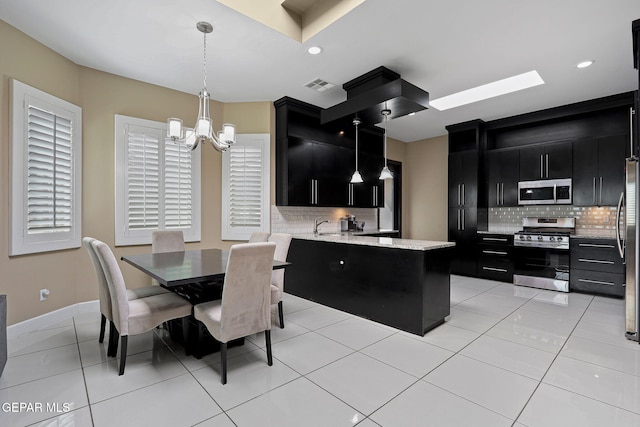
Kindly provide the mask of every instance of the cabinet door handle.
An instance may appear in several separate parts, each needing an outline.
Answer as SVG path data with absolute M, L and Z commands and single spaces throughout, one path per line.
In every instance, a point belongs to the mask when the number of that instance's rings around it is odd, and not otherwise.
M 602 281 L 588 279 L 584 279 L 580 278 L 577 280 L 580 282 L 595 284 L 611 286 L 615 286 L 615 283 Z
M 593 188 L 592 201 L 595 206 L 596 202 L 596 178 L 594 175 L 593 180 Z
M 458 184 L 458 206 L 462 205 L 461 204 L 461 184 Z
M 311 179 L 310 182 L 310 204 L 314 204 L 315 199 L 314 194 L 315 194 L 315 190 L 314 179 Z
M 543 154 L 541 154 L 540 157 L 540 178 L 544 178 L 544 165 Z
M 615 264 L 615 262 L 614 261 L 600 260 L 589 259 L 579 258 L 579 262 L 591 263 L 600 264 L 609 264 L 607 265 Z
M 465 185 L 463 182 L 462 187 L 462 204 L 465 205 L 466 203 L 466 198 Z
M 463 210 L 461 210 L 462 216 L 462 222 L 461 220 L 462 227 L 462 231 L 466 230 L 465 229 L 465 211 Z
M 496 183 L 496 205 L 500 206 L 500 184 L 498 183 Z
M 600 248 L 615 248 L 615 246 L 614 245 L 602 244 L 581 243 L 579 243 L 579 247 L 583 247 Z
M 318 204 L 319 196 L 318 184 L 318 180 L 316 178 L 315 183 L 315 204 Z
M 457 209 L 457 230 L 460 231 L 461 231 L 461 216 L 460 209 Z
M 504 205 L 504 183 L 499 184 L 501 185 L 501 192 L 500 190 L 501 196 L 501 205 Z
M 486 254 L 501 255 L 507 255 L 508 253 L 503 251 L 487 250 L 482 250 L 482 253 Z
M 545 154 L 546 172 L 546 178 L 549 178 L 549 154 Z
M 603 182 L 603 178 L 601 175 L 600 180 L 599 197 L 599 205 L 603 204 L 602 203 L 602 196 Z
M 482 240 L 485 241 L 491 241 L 508 242 L 508 239 L 504 238 L 486 237 L 482 237 Z
M 488 267 L 484 266 L 482 268 L 483 270 L 499 272 L 505 273 L 508 271 L 505 269 L 492 267 Z

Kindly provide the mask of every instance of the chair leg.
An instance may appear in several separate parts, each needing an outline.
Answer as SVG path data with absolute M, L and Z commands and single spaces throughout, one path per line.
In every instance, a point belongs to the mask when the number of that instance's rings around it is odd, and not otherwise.
M 271 337 L 270 330 L 265 330 L 265 337 L 267 353 L 267 357 L 268 365 L 271 366 L 273 365 L 272 354 L 271 341 Z
M 188 356 L 192 354 L 189 332 L 189 327 L 190 321 L 189 317 L 185 317 L 181 319 L 180 319 L 182 327 L 183 341 L 186 356 L 187 355 Z
M 106 322 L 106 318 L 103 313 L 102 315 L 101 313 L 101 323 L 100 328 L 99 343 L 103 343 L 104 339 Z
M 127 351 L 128 335 L 126 335 L 121 337 L 121 353 L 119 371 L 119 375 L 123 375 L 124 373 L 126 361 L 127 353 Z
M 283 303 L 284 302 L 280 301 L 278 303 L 279 320 L 280 328 L 282 329 L 284 328 L 283 311 Z
M 220 343 L 220 347 L 221 365 L 222 369 L 221 376 L 221 382 L 223 385 L 227 383 L 227 343 Z
M 114 323 L 110 321 L 109 341 L 107 355 L 113 357 L 115 357 L 117 353 L 118 345 L 118 341 L 119 335 L 116 328 Z

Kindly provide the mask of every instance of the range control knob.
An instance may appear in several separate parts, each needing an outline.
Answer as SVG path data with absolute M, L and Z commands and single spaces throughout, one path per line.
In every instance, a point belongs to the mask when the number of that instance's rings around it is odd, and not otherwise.
M 556 239 L 556 238 L 552 236 L 551 238 L 550 236 L 550 241 L 555 241 Z
M 543 240 L 543 237 L 542 236 L 538 236 L 537 238 L 539 241 Z
M 563 241 L 563 238 L 562 237 L 558 237 L 557 240 L 557 241 L 561 242 L 559 241 Z
M 531 240 L 531 236 L 529 235 L 527 235 L 526 238 L 527 240 Z
M 519 237 L 520 240 L 524 240 L 525 238 L 525 236 L 521 235 Z

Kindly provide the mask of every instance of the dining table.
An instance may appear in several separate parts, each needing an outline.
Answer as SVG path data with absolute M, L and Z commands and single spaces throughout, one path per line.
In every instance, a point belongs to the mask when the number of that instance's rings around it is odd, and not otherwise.
M 122 256 L 121 260 L 140 270 L 158 281 L 161 286 L 196 304 L 221 298 L 222 289 L 229 256 L 229 250 L 217 249 L 213 248 L 161 253 L 150 253 Z M 172 339 L 182 343 L 187 354 L 192 354 L 198 359 L 207 354 L 218 351 L 219 343 L 207 332 L 205 327 L 192 316 L 182 321 L 178 319 L 168 322 L 168 328 Z M 273 260 L 273 270 L 287 267 L 291 263 Z M 244 338 L 229 342 L 230 347 L 244 344 Z
M 213 248 L 161 253 L 151 253 L 121 256 L 122 260 L 157 280 L 161 286 L 169 289 L 183 285 L 218 282 L 223 281 L 229 256 L 229 251 Z M 284 268 L 291 264 L 287 262 L 274 260 L 273 269 Z

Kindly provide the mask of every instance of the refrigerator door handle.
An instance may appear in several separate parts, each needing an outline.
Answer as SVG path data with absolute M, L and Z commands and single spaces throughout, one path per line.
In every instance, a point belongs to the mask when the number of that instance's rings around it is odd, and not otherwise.
M 618 204 L 616 214 L 616 239 L 619 253 L 622 259 L 624 259 L 624 250 L 622 241 L 622 237 L 620 231 L 620 222 L 622 210 L 624 203 L 624 192 L 621 192 L 620 198 Z

